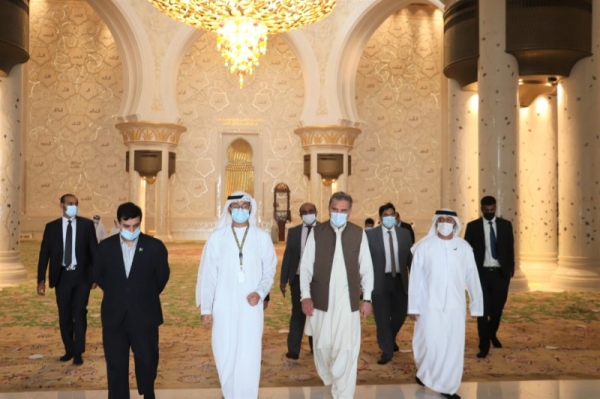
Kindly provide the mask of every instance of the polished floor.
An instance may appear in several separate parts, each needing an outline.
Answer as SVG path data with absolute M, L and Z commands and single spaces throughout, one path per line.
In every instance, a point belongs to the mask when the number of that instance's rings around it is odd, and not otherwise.
M 458 393 L 463 399 L 587 399 L 600 398 L 600 380 L 554 380 L 548 381 L 479 382 L 463 382 Z M 355 395 L 355 399 L 438 399 L 443 397 L 437 393 L 414 384 L 395 385 L 358 386 Z M 107 397 L 107 391 L 48 391 L 40 392 L 0 393 L 0 399 L 103 399 Z M 317 399 L 322 397 L 322 387 L 296 387 L 292 388 L 260 388 L 259 399 Z M 156 395 L 157 399 L 221 399 L 221 392 L 217 389 L 193 390 L 174 390 L 157 390 Z M 140 398 L 134 390 L 130 399 Z

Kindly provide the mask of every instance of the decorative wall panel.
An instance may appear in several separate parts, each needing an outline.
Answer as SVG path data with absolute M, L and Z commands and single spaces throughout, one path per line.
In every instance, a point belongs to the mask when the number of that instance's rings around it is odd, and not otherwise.
M 69 192 L 79 196 L 80 214 L 89 217 L 96 213 L 102 215 L 105 226 L 110 229 L 117 205 L 127 200 L 128 182 L 125 166 L 125 148 L 121 136 L 114 128 L 114 117 L 120 105 L 122 94 L 122 69 L 120 57 L 111 34 L 97 14 L 83 1 L 35 1 L 31 2 L 30 40 L 31 58 L 27 83 L 27 112 L 25 143 L 25 212 L 27 219 L 48 220 L 61 214 L 58 207 L 60 195 Z

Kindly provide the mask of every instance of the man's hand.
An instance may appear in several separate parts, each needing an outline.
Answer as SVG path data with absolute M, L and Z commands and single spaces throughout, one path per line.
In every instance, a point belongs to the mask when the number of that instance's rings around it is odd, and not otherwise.
M 283 282 L 281 283 L 280 284 L 280 291 L 281 291 L 284 298 L 285 298 L 286 292 L 286 284 L 287 283 Z
M 303 314 L 304 313 L 307 316 L 312 316 L 313 314 L 314 307 L 313 302 L 311 298 L 306 298 L 301 301 Z
M 43 282 L 38 283 L 37 290 L 38 295 L 45 295 L 45 281 L 41 281 Z
M 247 296 L 247 300 L 250 305 L 252 306 L 256 306 L 258 303 L 260 299 L 260 295 L 258 293 L 254 292 Z
M 91 289 L 95 289 L 99 286 L 95 283 L 92 283 L 91 288 Z
M 201 316 L 201 320 L 202 326 L 206 329 L 210 329 L 212 326 L 213 318 L 211 314 L 209 315 L 203 315 Z
M 364 302 L 364 300 L 361 304 L 359 309 L 362 317 L 363 319 L 367 317 L 371 314 L 372 309 L 372 305 L 371 302 Z
M 410 314 L 408 315 L 412 321 L 418 321 L 419 315 L 420 314 Z

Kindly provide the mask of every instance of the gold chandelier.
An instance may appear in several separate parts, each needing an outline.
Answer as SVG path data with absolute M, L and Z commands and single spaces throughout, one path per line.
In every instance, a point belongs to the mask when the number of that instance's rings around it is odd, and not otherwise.
M 165 14 L 192 27 L 217 33 L 217 48 L 225 59 L 225 65 L 229 68 L 230 72 L 239 76 L 240 88 L 243 84 L 244 77 L 253 73 L 255 67 L 259 65 L 258 58 L 266 52 L 267 35 L 289 31 L 311 24 L 327 16 L 334 8 L 337 0 L 149 0 L 151 4 Z

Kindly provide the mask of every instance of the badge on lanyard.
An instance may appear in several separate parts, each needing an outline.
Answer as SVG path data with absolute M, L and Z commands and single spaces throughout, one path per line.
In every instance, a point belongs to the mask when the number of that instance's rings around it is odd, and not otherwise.
M 239 271 L 238 272 L 238 282 L 240 283 L 244 283 L 245 281 L 245 273 L 241 270 Z

